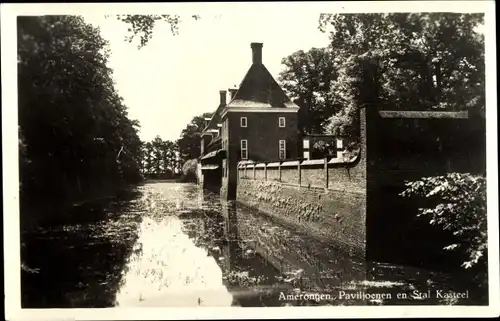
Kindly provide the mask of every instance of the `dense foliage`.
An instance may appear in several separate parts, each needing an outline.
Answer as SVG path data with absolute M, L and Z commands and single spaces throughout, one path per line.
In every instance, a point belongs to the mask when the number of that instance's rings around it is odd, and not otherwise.
M 342 104 L 346 103 L 344 92 L 349 82 L 355 82 L 361 72 L 351 62 L 370 56 L 379 69 L 374 74 L 379 87 L 372 97 L 367 96 L 365 101 L 379 100 L 384 109 L 401 110 L 428 110 L 437 109 L 460 110 L 471 108 L 484 109 L 484 83 L 485 79 L 484 58 L 484 36 L 475 31 L 478 26 L 483 23 L 483 14 L 428 13 L 395 13 L 390 14 L 322 15 L 321 26 L 331 28 L 330 38 L 332 55 L 339 61 L 338 68 L 343 77 L 338 78 L 331 88 L 330 94 L 333 101 Z M 343 130 L 352 131 L 346 123 L 342 128 L 330 127 L 332 131 Z M 372 88 L 360 86 L 354 90 L 370 92 Z M 341 117 L 333 117 L 332 121 L 337 125 Z M 357 103 L 352 99 L 347 99 L 348 104 Z
M 338 106 L 333 106 L 328 94 L 331 83 L 337 77 L 336 70 L 333 66 L 333 58 L 329 50 L 325 48 L 313 48 L 306 52 L 301 50 L 296 52 L 289 56 L 282 59 L 284 69 L 279 76 L 279 80 L 283 88 L 291 99 L 300 107 L 299 114 L 299 129 L 304 133 L 309 133 L 318 134 L 322 133 L 325 123 L 332 115 Z
M 330 43 L 325 49 L 312 49 L 309 53 L 297 52 L 283 59 L 285 68 L 280 77 L 281 82 L 286 90 L 309 116 L 302 128 L 306 133 L 319 132 L 347 136 L 356 134 L 355 114 L 360 107 L 359 97 L 362 92 L 371 90 L 361 78 L 364 62 L 371 61 L 379 67 L 377 77 L 379 89 L 374 96 L 364 97 L 370 101 L 377 100 L 385 109 L 400 110 L 421 110 L 444 109 L 453 110 L 472 109 L 484 109 L 484 86 L 485 76 L 484 53 L 484 35 L 476 31 L 483 23 L 483 14 L 435 13 L 401 13 L 377 14 L 321 14 L 319 21 L 320 31 L 329 32 Z M 329 123 L 324 118 L 332 116 Z
M 100 35 L 99 30 L 87 24 L 79 16 L 44 16 L 40 17 L 18 17 L 18 71 L 21 197 L 36 195 L 42 197 L 73 197 L 106 185 L 134 182 L 140 180 L 140 140 L 137 134 L 138 123 L 128 118 L 127 109 L 114 87 L 111 70 L 106 66 L 108 56 L 107 43 Z
M 411 197 L 419 197 L 427 199 L 427 206 L 419 209 L 419 216 L 426 217 L 431 225 L 436 225 L 456 236 L 457 241 L 445 247 L 444 250 L 458 250 L 463 252 L 465 258 L 462 266 L 467 269 L 480 265 L 484 267 L 487 262 L 487 235 L 486 180 L 485 176 L 479 176 L 466 173 L 451 173 L 444 176 L 426 177 L 416 181 L 407 183 L 407 189 L 401 195 Z

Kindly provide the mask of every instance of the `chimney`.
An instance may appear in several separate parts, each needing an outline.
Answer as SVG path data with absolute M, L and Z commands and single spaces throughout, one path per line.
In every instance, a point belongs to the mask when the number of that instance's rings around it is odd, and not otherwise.
M 226 106 L 224 105 L 226 105 L 226 101 L 227 91 L 225 90 L 220 90 L 220 105 Z
M 238 88 L 229 88 L 228 90 L 230 94 L 230 100 L 233 100 L 235 96 L 237 91 L 238 91 Z
M 262 64 L 262 50 L 263 44 L 261 43 L 251 43 L 252 53 L 252 63 L 255 64 Z

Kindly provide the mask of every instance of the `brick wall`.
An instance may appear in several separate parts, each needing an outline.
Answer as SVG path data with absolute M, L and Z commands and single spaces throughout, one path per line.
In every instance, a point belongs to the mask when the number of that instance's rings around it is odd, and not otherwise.
M 283 162 L 281 166 L 281 182 L 295 185 L 299 184 L 299 180 L 298 161 L 293 161 L 295 162 Z
M 360 116 L 360 154 L 352 160 L 332 159 L 325 165 L 324 160 L 282 162 L 280 166 L 273 164 L 268 170 L 267 180 L 261 178 L 239 179 L 237 191 L 237 201 L 250 205 L 328 240 L 344 250 L 364 256 L 370 260 L 416 265 L 436 266 L 455 265 L 458 261 L 452 252 L 443 252 L 442 248 L 453 240 L 449 234 L 433 227 L 416 215 L 419 205 L 413 200 L 399 195 L 404 188 L 405 181 L 433 175 L 444 175 L 449 172 L 462 172 L 485 173 L 484 133 L 480 130 L 468 131 L 467 123 L 462 122 L 462 128 L 453 127 L 448 119 L 444 120 L 445 128 L 433 132 L 423 132 L 400 134 L 396 131 L 387 130 L 391 125 L 404 123 L 398 119 L 382 119 L 376 109 L 362 109 Z M 437 147 L 433 143 L 444 138 L 446 142 Z M 434 126 L 439 128 L 440 122 L 433 119 Z M 254 165 L 246 165 L 250 171 Z M 242 177 L 243 168 L 237 177 Z M 378 122 L 385 122 L 384 127 Z
M 254 250 L 271 265 L 282 273 L 294 271 L 301 268 L 303 277 L 290 281 L 293 287 L 299 286 L 304 290 L 314 291 L 318 285 L 322 288 L 347 284 L 354 280 L 358 281 L 366 279 L 366 265 L 364 260 L 357 260 L 316 239 L 303 234 L 291 232 L 286 224 L 280 224 L 276 222 L 269 224 L 269 219 L 262 215 L 257 214 L 253 208 L 224 206 L 222 212 L 225 217 L 224 235 L 232 235 L 233 239 L 239 239 L 243 248 L 249 248 Z M 225 264 L 230 264 L 232 260 L 238 260 L 241 248 L 229 245 L 221 246 Z M 294 235 L 300 237 L 290 237 L 290 232 Z M 214 218 L 218 215 L 209 215 L 210 218 Z M 307 289 L 310 284 L 313 288 Z M 220 227 L 223 224 L 215 224 Z M 302 251 L 296 251 L 299 247 Z
M 346 161 L 338 159 L 326 160 L 328 164 L 325 169 L 325 160 L 307 161 L 288 161 L 270 164 L 267 179 L 255 179 L 248 173 L 252 173 L 255 164 L 242 164 L 238 167 L 237 174 L 238 179 L 236 199 L 239 203 L 250 206 L 295 226 L 299 229 L 304 231 L 334 245 L 340 250 L 350 255 L 364 258 L 366 254 L 366 227 L 367 193 L 365 176 L 367 149 L 362 149 L 358 157 L 353 160 Z M 365 110 L 361 110 L 361 144 L 366 144 Z M 332 186 L 325 189 L 328 177 L 328 183 L 335 182 Z
M 321 240 L 333 245 L 345 254 L 358 257 L 364 257 L 365 243 L 364 224 L 365 226 L 364 210 L 365 194 L 356 192 L 348 193 L 319 189 L 299 188 L 272 181 L 267 181 L 247 179 L 240 179 L 237 191 L 237 201 L 272 216 L 277 219 L 293 225 L 300 230 L 317 237 Z
M 278 166 L 276 165 L 268 165 L 267 168 L 267 180 L 271 181 L 274 180 L 279 180 L 280 171 Z
M 264 167 L 258 167 L 256 168 L 255 169 L 255 179 L 264 180 L 265 178 L 265 173 L 266 175 Z
M 364 171 L 357 167 L 352 168 L 346 167 L 329 167 L 328 170 L 328 187 L 331 189 L 338 190 L 351 189 L 356 190 L 365 188 L 366 180 L 366 175 Z
M 279 140 L 286 140 L 287 159 L 297 159 L 298 153 L 297 118 L 296 113 L 256 113 L 232 112 L 227 115 L 228 122 L 229 144 L 230 148 L 237 151 L 239 157 L 240 145 L 240 141 L 246 138 L 248 145 L 248 159 L 256 161 L 275 161 L 279 159 Z M 279 117 L 285 117 L 286 121 L 286 127 L 282 128 L 278 126 L 278 121 Z M 240 127 L 240 117 L 247 117 L 247 127 Z
M 302 166 L 301 169 L 301 185 L 305 186 L 316 187 L 322 188 L 325 187 L 326 179 L 325 173 L 324 166 L 319 166 L 308 167 Z
M 293 225 L 309 234 L 316 236 L 326 242 L 333 244 L 342 252 L 359 257 L 364 257 L 365 249 L 365 224 L 366 190 L 361 187 L 363 182 L 359 180 L 360 176 L 356 171 L 357 164 L 325 159 L 313 161 L 292 161 L 269 164 L 267 170 L 267 180 L 264 174 L 264 163 L 259 163 L 240 165 L 238 173 L 237 201 L 271 215 L 280 220 Z M 331 188 L 326 186 L 326 182 L 329 175 L 333 175 L 331 181 L 338 180 Z M 255 167 L 256 172 L 255 179 L 253 173 Z
M 327 160 L 327 166 L 325 169 L 325 159 L 313 161 L 290 161 L 275 163 L 271 165 L 267 165 L 267 169 L 265 169 L 265 163 L 261 163 L 249 164 L 239 168 L 238 177 L 261 180 L 273 181 L 279 181 L 284 184 L 313 188 L 327 188 L 333 190 L 344 190 L 346 189 L 359 190 L 364 188 L 366 174 L 359 166 L 352 166 L 347 162 L 339 162 L 337 159 Z M 328 186 L 325 184 L 328 179 Z M 255 168 L 255 178 L 254 175 L 254 166 Z M 267 180 L 266 177 L 266 170 L 267 172 Z

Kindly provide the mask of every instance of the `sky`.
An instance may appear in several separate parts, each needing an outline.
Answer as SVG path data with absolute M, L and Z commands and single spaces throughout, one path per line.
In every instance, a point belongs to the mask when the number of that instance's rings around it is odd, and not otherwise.
M 317 30 L 319 12 L 284 11 L 279 13 L 274 10 L 265 11 L 235 10 L 224 14 L 200 13 L 201 19 L 196 21 L 188 15 L 181 23 L 178 35 L 173 36 L 167 23 L 160 23 L 155 27 L 152 38 L 145 48 L 139 49 L 136 42 L 130 43 L 124 40 L 128 33 L 128 25 L 114 18 L 105 18 L 103 14 L 88 14 L 84 16 L 85 20 L 95 26 L 100 28 L 102 37 L 109 41 L 111 52 L 109 67 L 113 69 L 116 88 L 129 109 L 129 117 L 137 120 L 141 123 L 140 136 L 142 140 L 151 140 L 157 135 L 166 140 L 174 140 L 179 138 L 181 132 L 195 115 L 215 111 L 219 103 L 219 90 L 239 86 L 251 63 L 251 53 L 250 42 L 263 42 L 263 63 L 276 79 L 283 66 L 280 60 L 298 50 L 308 50 L 313 47 L 325 47 L 328 43 L 328 35 Z

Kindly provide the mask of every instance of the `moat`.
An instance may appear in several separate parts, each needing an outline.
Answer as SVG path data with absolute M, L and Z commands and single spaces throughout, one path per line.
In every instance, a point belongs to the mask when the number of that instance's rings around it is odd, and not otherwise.
M 243 206 L 221 202 L 219 196 L 202 191 L 197 185 L 171 182 L 152 182 L 137 187 L 113 198 L 84 203 L 74 206 L 58 218 L 28 227 L 21 231 L 22 271 L 22 308 L 70 308 L 202 306 L 276 306 L 299 305 L 375 305 L 484 304 L 471 288 L 467 288 L 456 277 L 424 270 L 381 263 L 367 262 L 346 256 L 323 242 Z

